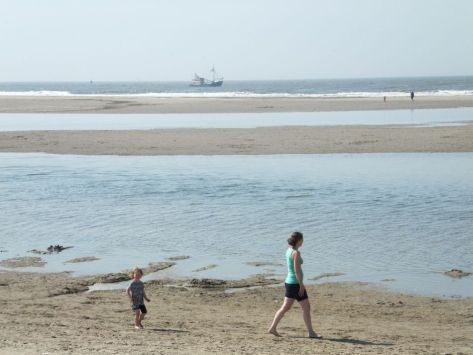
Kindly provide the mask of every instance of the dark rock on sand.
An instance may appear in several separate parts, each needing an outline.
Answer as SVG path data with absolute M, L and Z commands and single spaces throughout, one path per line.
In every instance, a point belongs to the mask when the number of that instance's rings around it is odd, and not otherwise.
M 149 263 L 148 266 L 143 268 L 144 273 L 146 274 L 155 272 L 169 268 L 175 265 L 177 263 L 173 262 L 151 262 L 153 263 Z
M 72 248 L 72 246 L 69 246 L 65 247 L 61 245 L 50 245 L 46 250 L 46 251 L 34 249 L 29 251 L 29 252 L 34 254 L 45 255 L 54 253 L 58 253 L 70 248 Z
M 205 279 L 193 279 L 189 281 L 189 282 L 185 285 L 189 287 L 210 288 L 220 288 L 224 287 L 228 283 L 224 280 L 213 279 L 209 279 L 203 278 Z
M 85 257 L 81 257 L 72 259 L 64 262 L 65 263 L 75 263 L 88 262 L 97 260 L 101 260 L 100 259 L 94 256 L 87 256 Z
M 113 283 L 125 281 L 130 280 L 130 275 L 126 273 L 109 273 L 109 274 L 94 276 L 91 280 L 92 283 Z
M 458 269 L 452 269 L 449 271 L 444 272 L 444 274 L 453 278 L 460 278 L 471 275 L 471 272 L 466 272 L 462 270 Z
M 193 270 L 193 272 L 199 272 L 211 269 L 216 267 L 219 266 L 215 264 L 211 264 L 206 266 Z
M 108 274 L 95 276 L 88 280 L 93 283 L 114 283 L 118 282 L 127 281 L 131 279 L 129 272 L 122 272 L 120 273 L 110 273 Z M 154 262 L 148 264 L 148 266 L 143 268 L 143 273 L 147 274 L 159 271 L 168 268 L 176 264 L 173 262 Z
M 65 247 L 61 245 L 50 245 L 47 249 L 49 253 L 57 252 L 57 253 L 67 249 L 72 248 L 72 246 L 69 246 Z
M 6 259 L 1 261 L 0 262 L 0 266 L 6 267 L 9 268 L 32 267 L 41 267 L 43 266 L 47 263 L 44 261 L 39 257 L 17 257 L 15 258 Z
M 168 259 L 166 260 L 175 261 L 188 259 L 191 257 L 189 256 L 175 256 L 173 257 L 166 258 Z
M 246 262 L 247 265 L 258 267 L 265 266 L 283 266 L 283 264 L 271 262 L 259 261 L 249 261 L 251 262 Z
M 332 277 L 341 276 L 346 274 L 339 272 L 335 272 L 333 273 L 323 273 L 317 276 L 310 278 L 310 280 L 318 280 L 323 278 Z
M 56 290 L 49 292 L 48 297 L 53 297 L 62 295 L 79 293 L 86 292 L 89 290 L 88 286 L 82 285 L 69 285 L 71 286 L 66 286 L 59 290 Z
M 51 253 L 47 251 L 36 250 L 38 249 L 35 249 L 27 251 L 34 254 L 42 255 L 46 255 Z
M 281 283 L 283 281 L 276 279 L 268 278 L 266 274 L 258 274 L 244 279 L 238 280 L 231 280 L 209 279 L 205 278 L 201 279 L 192 279 L 183 286 L 191 287 L 208 288 L 244 288 L 258 286 L 262 286 Z
M 268 277 L 273 274 L 256 274 L 258 275 L 251 276 L 247 278 L 239 280 L 229 280 L 226 285 L 230 288 L 242 288 L 258 286 L 263 286 L 282 283 L 282 279 L 277 279 Z
M 385 301 L 379 300 L 381 301 L 377 301 L 376 304 L 381 305 L 387 306 L 390 307 L 401 307 L 405 305 L 403 301 L 391 302 L 393 301 Z

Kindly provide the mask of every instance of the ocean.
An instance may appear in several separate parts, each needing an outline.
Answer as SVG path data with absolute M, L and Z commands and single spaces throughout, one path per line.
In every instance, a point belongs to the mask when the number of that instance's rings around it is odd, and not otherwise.
M 431 95 L 436 96 L 473 95 L 473 76 L 464 76 L 460 77 L 439 77 L 395 78 L 352 79 L 300 80 L 270 80 L 248 81 L 225 80 L 223 87 L 211 88 L 200 88 L 190 87 L 188 82 L 98 82 L 94 81 L 82 82 L 34 82 L 0 83 L 0 95 L 38 95 L 42 96 L 53 95 L 101 95 L 122 96 L 185 97 L 344 97 L 366 97 L 405 96 L 413 90 L 417 96 Z
M 192 256 L 165 272 L 170 276 L 237 278 L 263 272 L 285 275 L 284 257 L 287 236 L 294 230 L 304 231 L 303 266 L 307 280 L 322 273 L 339 272 L 344 274 L 331 280 L 373 282 L 393 289 L 420 294 L 452 297 L 473 295 L 473 281 L 471 277 L 453 280 L 442 273 L 453 268 L 473 271 L 473 153 L 280 155 L 262 156 L 156 156 L 150 157 L 50 155 L 46 154 L 2 153 L 0 157 L 0 191 L 1 259 L 29 255 L 31 249 L 46 249 L 51 243 L 74 247 L 61 253 L 42 256 L 47 264 L 41 271 L 73 271 L 77 274 L 118 271 L 179 255 Z M 80 264 L 63 264 L 67 260 L 81 256 L 97 256 L 101 260 Z M 253 261 L 269 262 L 275 265 L 257 267 L 246 264 Z M 219 266 L 203 272 L 192 271 L 210 264 Z

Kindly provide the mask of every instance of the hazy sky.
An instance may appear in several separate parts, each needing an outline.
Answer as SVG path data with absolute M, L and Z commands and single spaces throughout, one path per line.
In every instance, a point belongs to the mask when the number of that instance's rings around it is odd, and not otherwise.
M 194 72 L 206 74 L 212 65 L 228 80 L 253 79 L 297 79 L 453 75 L 473 75 L 473 0 L 323 0 L 32 0 L 0 0 L 0 81 L 135 80 L 189 80 Z

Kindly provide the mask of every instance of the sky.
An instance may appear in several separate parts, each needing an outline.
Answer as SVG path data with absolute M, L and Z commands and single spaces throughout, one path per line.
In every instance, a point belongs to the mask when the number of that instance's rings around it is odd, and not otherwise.
M 355 0 L 72 0 L 0 0 L 0 81 L 161 81 L 190 80 L 194 73 L 207 74 L 212 66 L 228 80 L 312 79 L 473 75 L 473 0 L 467 0 Z

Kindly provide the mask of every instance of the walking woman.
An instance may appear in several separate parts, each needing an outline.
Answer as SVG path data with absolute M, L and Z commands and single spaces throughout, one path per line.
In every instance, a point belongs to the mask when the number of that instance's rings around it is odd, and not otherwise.
M 289 311 L 296 300 L 298 301 L 302 309 L 304 321 L 308 331 L 308 336 L 311 338 L 317 338 L 319 337 L 313 329 L 312 326 L 310 310 L 310 305 L 305 287 L 303 281 L 303 272 L 301 266 L 303 262 L 299 249 L 303 243 L 303 234 L 299 232 L 293 232 L 288 240 L 288 248 L 286 252 L 286 258 L 288 270 L 288 274 L 285 280 L 285 297 L 284 302 L 280 309 L 276 313 L 274 319 L 268 331 L 271 335 L 280 336 L 280 335 L 277 331 L 278 324 L 288 310 Z

